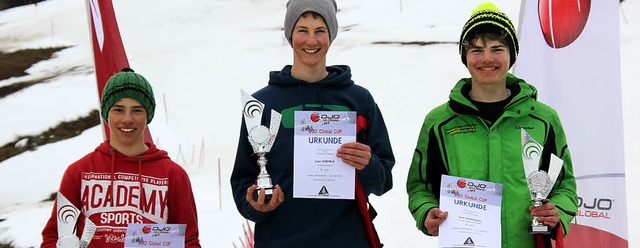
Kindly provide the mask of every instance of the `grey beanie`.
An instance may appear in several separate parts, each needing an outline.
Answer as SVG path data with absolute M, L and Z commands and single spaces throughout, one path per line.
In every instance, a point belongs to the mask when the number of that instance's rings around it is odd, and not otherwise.
M 336 16 L 337 6 L 335 0 L 289 0 L 286 5 L 287 9 L 284 24 L 284 30 L 285 36 L 290 45 L 292 45 L 292 32 L 299 17 L 304 13 L 308 11 L 311 11 L 316 13 L 323 17 L 329 30 L 330 40 L 330 45 L 337 36 L 338 24 Z

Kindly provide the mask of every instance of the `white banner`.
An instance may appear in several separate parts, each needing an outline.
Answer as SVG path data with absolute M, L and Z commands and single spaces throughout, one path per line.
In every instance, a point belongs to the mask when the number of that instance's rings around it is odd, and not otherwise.
M 557 110 L 563 123 L 572 156 L 574 171 L 578 185 L 579 206 L 577 215 L 569 233 L 565 240 L 567 247 L 592 247 L 595 243 L 600 247 L 628 247 L 627 216 L 626 206 L 624 152 L 622 116 L 619 15 L 619 1 L 602 1 L 580 0 L 573 1 L 523 0 L 519 24 L 520 53 L 514 66 L 514 74 L 537 87 L 539 95 L 539 100 L 550 105 Z

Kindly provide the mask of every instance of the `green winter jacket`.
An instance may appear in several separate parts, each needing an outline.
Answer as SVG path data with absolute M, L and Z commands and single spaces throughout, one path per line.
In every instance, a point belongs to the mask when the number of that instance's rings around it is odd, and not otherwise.
M 444 174 L 504 184 L 501 212 L 502 247 L 535 247 L 535 237 L 527 232 L 532 222 L 529 208 L 532 204 L 523 166 L 521 148 L 521 128 L 525 129 L 537 142 L 544 146 L 540 170 L 548 168 L 551 152 L 564 161 L 563 168 L 548 198 L 557 206 L 565 236 L 569 229 L 569 225 L 577 210 L 576 182 L 574 178 L 571 159 L 562 125 L 555 110 L 537 100 L 537 89 L 523 80 L 508 73 L 507 78 L 507 86 L 513 96 L 501 115 L 492 126 L 478 116 L 478 111 L 474 104 L 467 98 L 471 87 L 471 78 L 461 79 L 451 92 L 449 101 L 431 111 L 425 118 L 413 156 L 406 186 L 409 198 L 409 208 L 416 222 L 416 227 L 426 234 L 424 223 L 428 210 L 438 206 L 441 176 Z

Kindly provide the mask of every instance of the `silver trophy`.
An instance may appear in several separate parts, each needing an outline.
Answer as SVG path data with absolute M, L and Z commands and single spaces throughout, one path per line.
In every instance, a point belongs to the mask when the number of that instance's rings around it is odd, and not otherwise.
M 248 134 L 248 139 L 254 151 L 254 155 L 258 156 L 257 163 L 260 169 L 256 182 L 257 188 L 254 192 L 254 199 L 257 199 L 261 189 L 265 189 L 266 201 L 270 200 L 275 189 L 270 176 L 267 171 L 266 166 L 267 162 L 266 155 L 271 150 L 278 132 L 281 121 L 282 115 L 274 110 L 271 110 L 271 119 L 269 128 L 261 124 L 262 116 L 264 108 L 264 104 L 254 98 L 243 90 L 241 90 L 243 113 Z
M 57 210 L 57 220 L 58 238 L 56 246 L 59 248 L 87 248 L 96 230 L 96 225 L 87 218 L 85 222 L 82 236 L 79 240 L 74 232 L 80 212 L 66 197 L 59 192 L 58 191 L 56 200 Z
M 527 184 L 535 207 L 541 206 L 544 199 L 546 199 L 555 183 L 563 165 L 564 161 L 552 153 L 551 156 L 548 172 L 538 170 L 543 147 L 537 142 L 523 129 L 521 129 L 522 156 L 525 174 L 527 180 Z M 529 228 L 529 234 L 547 234 L 551 233 L 551 227 L 539 223 L 534 216 L 532 224 Z

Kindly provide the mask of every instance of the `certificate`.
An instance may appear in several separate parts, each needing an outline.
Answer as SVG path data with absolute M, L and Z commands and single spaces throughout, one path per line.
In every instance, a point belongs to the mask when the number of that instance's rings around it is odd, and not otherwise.
M 443 175 L 441 180 L 440 203 L 440 209 L 443 211 L 448 211 L 448 218 L 439 226 L 439 247 L 443 248 L 472 247 L 501 247 L 501 200 L 503 185 L 495 183 L 478 180 Z
M 354 199 L 355 189 L 355 168 L 348 165 L 336 156 L 337 149 L 343 144 L 356 141 L 356 112 L 348 111 L 295 111 L 294 141 L 294 165 L 293 198 L 345 199 Z
M 186 224 L 128 224 L 124 245 L 125 248 L 152 247 L 175 248 L 185 248 L 185 242 Z

